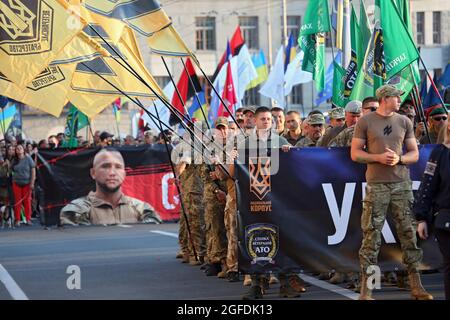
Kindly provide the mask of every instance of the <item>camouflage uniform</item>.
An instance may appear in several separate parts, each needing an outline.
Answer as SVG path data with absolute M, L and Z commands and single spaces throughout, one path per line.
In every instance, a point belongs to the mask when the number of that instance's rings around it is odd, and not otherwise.
M 299 148 L 308 147 L 315 147 L 317 146 L 317 142 L 312 141 L 309 137 L 306 136 L 298 142 L 295 146 L 296 147 L 301 147 Z
M 354 126 L 353 126 L 349 128 L 346 128 L 340 133 L 329 143 L 329 147 L 350 147 L 351 145 L 352 140 L 354 131 Z
M 236 192 L 235 185 L 233 180 L 229 179 L 227 182 L 228 188 L 227 200 L 226 203 L 224 217 L 224 221 L 227 234 L 227 238 L 228 242 L 227 251 L 226 263 L 227 267 L 227 272 L 238 272 L 238 241 L 237 218 L 237 211 Z
M 186 223 L 183 214 L 181 220 L 185 221 L 182 226 L 180 222 L 180 230 L 183 225 L 183 233 L 179 232 L 182 237 L 182 247 L 183 251 L 190 254 L 191 260 L 195 259 L 193 245 L 199 258 L 204 257 L 206 253 L 204 227 L 205 229 L 203 198 L 203 185 L 200 176 L 200 165 L 189 164 L 180 176 L 181 182 L 182 199 L 188 220 L 192 241 L 189 241 Z
M 203 200 L 205 205 L 204 209 L 207 255 L 208 263 L 213 264 L 223 263 L 226 259 L 227 253 L 227 244 L 226 231 L 224 223 L 224 215 L 225 205 L 220 203 L 217 198 L 215 191 L 218 189 L 226 192 L 226 187 L 225 183 L 217 180 L 215 181 L 211 179 L 209 165 L 205 164 L 202 164 L 200 169 L 201 173 L 201 178 L 203 182 L 204 186 Z
M 401 244 L 403 255 L 403 262 L 408 266 L 408 272 L 418 272 L 419 265 L 422 258 L 422 251 L 417 245 L 416 235 L 414 226 L 416 222 L 411 215 L 411 208 L 413 201 L 413 194 L 410 180 L 396 183 L 368 183 L 366 187 L 366 196 L 363 202 L 363 211 L 361 219 L 361 224 L 363 232 L 363 240 L 362 245 L 359 251 L 359 256 L 362 270 L 367 270 L 368 266 L 377 264 L 378 253 L 381 245 L 381 231 L 386 217 L 386 213 L 389 207 L 393 215 L 396 226 L 397 234 Z

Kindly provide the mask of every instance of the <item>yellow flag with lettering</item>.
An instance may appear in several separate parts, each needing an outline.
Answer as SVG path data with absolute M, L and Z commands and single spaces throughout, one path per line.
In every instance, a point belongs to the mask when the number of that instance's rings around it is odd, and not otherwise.
M 35 78 L 31 81 L 27 87 L 23 89 L 21 88 L 11 81 L 4 75 L 0 73 L 0 91 L 3 95 L 23 103 L 30 106 L 58 117 L 67 101 L 67 96 L 70 90 L 71 92 L 70 86 L 71 78 L 75 70 L 76 64 L 69 64 L 65 65 L 49 66 Z
M 65 0 L 39 0 L 29 1 L 23 0 L 5 1 L 1 0 L 0 5 L 0 72 L 19 87 L 24 89 L 31 81 L 40 75 L 43 71 L 59 54 L 62 49 L 83 29 L 86 23 L 80 16 L 71 10 Z
M 71 103 L 77 106 L 78 109 L 91 119 L 113 103 L 119 96 L 109 95 L 103 95 L 88 93 L 81 93 L 73 90 L 69 92 L 68 98 Z

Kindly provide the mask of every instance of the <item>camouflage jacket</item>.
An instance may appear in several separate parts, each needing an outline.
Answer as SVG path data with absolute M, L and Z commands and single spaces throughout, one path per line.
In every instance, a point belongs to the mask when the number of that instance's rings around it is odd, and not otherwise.
M 354 126 L 345 129 L 340 133 L 329 143 L 329 147 L 350 147 L 351 145 L 352 140 L 354 132 Z
M 86 197 L 79 198 L 74 200 L 61 209 L 60 216 L 60 220 L 62 224 L 69 224 L 74 225 L 83 224 L 88 225 L 92 224 L 96 225 L 100 224 L 107 225 L 136 223 L 140 222 L 147 223 L 161 223 L 162 221 L 158 213 L 147 203 L 137 199 L 127 196 L 123 194 L 116 208 L 113 208 L 111 204 L 104 201 L 96 197 L 94 192 L 90 192 Z
M 316 142 L 312 141 L 309 137 L 305 137 L 299 141 L 295 146 L 296 147 L 301 147 L 299 148 L 308 147 L 316 147 Z

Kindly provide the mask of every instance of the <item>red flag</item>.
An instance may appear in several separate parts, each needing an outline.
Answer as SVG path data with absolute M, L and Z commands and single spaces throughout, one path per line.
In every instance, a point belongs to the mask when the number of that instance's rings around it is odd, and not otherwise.
M 238 26 L 235 31 L 233 35 L 229 44 L 230 44 L 231 52 L 232 56 L 238 55 L 241 48 L 244 44 L 245 42 L 242 36 L 240 26 Z M 220 70 L 225 63 L 227 59 L 227 52 L 225 51 L 211 79 L 213 83 L 215 79 L 220 71 Z
M 183 101 L 183 103 L 181 102 L 176 91 L 174 93 L 171 101 L 173 106 L 182 114 L 184 115 L 186 114 L 185 109 L 183 106 L 189 99 L 195 95 L 195 92 L 200 92 L 202 89 L 199 81 L 194 67 L 190 59 L 188 57 L 186 60 L 186 67 L 188 71 L 189 75 L 188 76 L 183 68 L 179 79 L 177 83 L 177 87 Z M 190 77 L 194 85 L 194 89 L 190 82 L 189 77 Z M 179 122 L 174 120 L 169 123 L 174 123 Z
M 227 70 L 227 74 L 224 89 L 223 87 L 222 97 L 223 101 L 227 104 L 228 110 L 227 110 L 221 102 L 219 109 L 218 114 L 218 115 L 226 117 L 230 116 L 229 110 L 232 114 L 234 112 L 233 108 L 234 106 L 237 102 L 231 68 L 231 61 L 228 62 Z

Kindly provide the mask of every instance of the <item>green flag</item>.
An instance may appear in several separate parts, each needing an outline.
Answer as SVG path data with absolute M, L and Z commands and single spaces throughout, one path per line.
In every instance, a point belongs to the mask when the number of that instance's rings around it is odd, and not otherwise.
M 85 115 L 74 106 L 75 105 L 70 104 L 70 108 L 67 116 L 66 123 L 65 134 L 66 138 L 63 143 L 63 147 L 73 148 L 78 146 L 78 142 L 77 137 L 78 130 L 80 130 L 88 125 L 89 125 L 89 120 L 86 115 Z
M 358 71 L 363 60 L 363 55 L 360 55 L 362 42 L 361 41 L 361 35 L 358 23 L 354 9 L 352 8 L 352 12 L 350 20 L 351 49 L 351 60 L 349 65 L 346 70 L 344 77 L 345 77 L 343 90 L 345 98 L 349 97 L 353 88 L 357 75 Z
M 384 53 L 386 64 L 386 75 L 388 80 L 419 58 L 418 52 L 403 22 L 400 17 L 393 0 L 376 0 L 374 4 L 380 8 L 380 16 L 375 20 L 380 20 L 384 41 Z
M 323 91 L 325 84 L 325 40 L 324 33 L 329 32 L 330 30 L 330 26 L 328 4 L 328 0 L 309 0 L 303 23 L 300 29 L 300 34 L 298 40 L 299 46 L 304 52 L 304 58 L 302 66 L 302 70 L 313 73 L 313 78 L 316 83 L 316 88 L 318 92 Z
M 333 88 L 332 103 L 337 106 L 344 108 L 348 100 L 344 95 L 345 79 L 345 71 L 339 64 L 334 61 Z
M 363 0 L 361 0 L 360 3 L 360 23 L 359 23 L 361 38 L 361 45 L 359 55 L 361 57 L 361 61 L 363 58 L 367 49 L 372 34 L 372 30 L 367 14 Z

